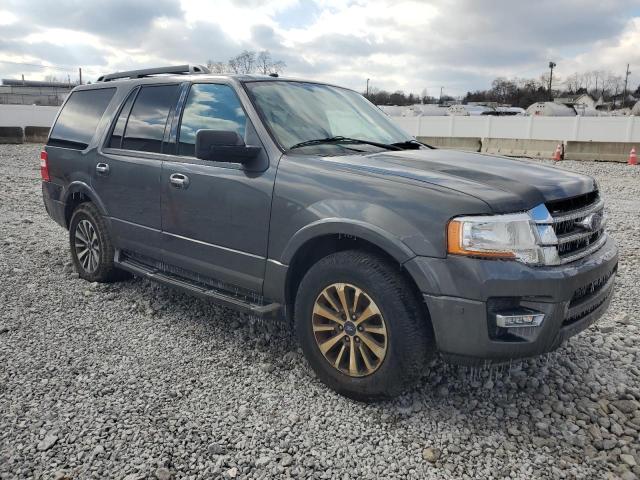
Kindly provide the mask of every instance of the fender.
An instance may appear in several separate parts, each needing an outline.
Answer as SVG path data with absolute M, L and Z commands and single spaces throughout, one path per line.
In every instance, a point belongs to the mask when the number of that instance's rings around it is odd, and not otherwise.
M 307 242 L 319 237 L 330 235 L 342 235 L 360 238 L 367 241 L 383 250 L 393 257 L 400 265 L 417 256 L 414 252 L 398 238 L 381 228 L 361 220 L 338 218 L 325 218 L 316 221 L 302 228 L 289 240 L 279 260 L 269 259 L 266 263 L 263 293 L 266 297 L 283 303 L 287 301 L 286 297 L 287 285 L 290 271 L 289 266 L 298 252 Z
M 108 213 L 103 203 L 95 191 L 85 182 L 77 180 L 70 183 L 64 191 L 62 200 L 66 205 L 74 193 L 81 193 L 87 196 L 97 207 L 101 215 L 108 217 Z
M 351 219 L 337 218 L 325 218 L 314 222 L 302 228 L 290 239 L 281 256 L 281 263 L 289 266 L 297 251 L 308 241 L 318 237 L 331 234 L 351 236 L 363 239 L 377 246 L 389 254 L 401 264 L 416 256 L 410 248 L 398 238 L 381 228 L 363 221 Z

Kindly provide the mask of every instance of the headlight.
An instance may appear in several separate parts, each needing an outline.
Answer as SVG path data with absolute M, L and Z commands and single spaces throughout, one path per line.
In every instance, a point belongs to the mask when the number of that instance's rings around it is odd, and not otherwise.
M 535 227 L 530 215 L 526 213 L 517 214 L 482 216 L 471 216 L 454 218 L 448 223 L 447 240 L 449 254 L 483 257 L 511 259 L 517 260 L 529 264 L 540 264 L 544 262 L 544 252 L 538 244 Z

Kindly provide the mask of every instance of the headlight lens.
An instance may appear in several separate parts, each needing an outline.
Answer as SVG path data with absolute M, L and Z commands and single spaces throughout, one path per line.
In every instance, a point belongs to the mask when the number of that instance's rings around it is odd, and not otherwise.
M 449 222 L 447 236 L 448 250 L 449 254 L 496 258 L 513 259 L 529 264 L 541 264 L 544 260 L 543 252 L 538 244 L 535 227 L 530 216 L 526 213 L 504 215 L 484 216 L 471 216 L 455 218 Z

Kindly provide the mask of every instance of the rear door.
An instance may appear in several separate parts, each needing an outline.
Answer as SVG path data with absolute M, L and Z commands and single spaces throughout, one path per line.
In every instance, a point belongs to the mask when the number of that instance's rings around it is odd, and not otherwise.
M 249 171 L 240 164 L 195 159 L 195 135 L 199 129 L 229 130 L 236 131 L 248 145 L 262 145 L 234 88 L 227 84 L 195 83 L 189 90 L 181 118 L 177 116 L 175 154 L 163 163 L 161 184 L 164 261 L 170 267 L 178 267 L 178 273 L 196 275 L 197 279 L 227 290 L 261 292 L 266 259 L 270 209 L 276 167 L 270 165 L 265 151 L 261 151 L 260 168 Z M 176 178 L 188 181 L 174 182 Z
M 168 118 L 172 116 L 177 102 L 180 84 L 151 85 L 139 86 L 131 92 L 123 104 L 104 147 L 97 156 L 93 170 L 92 186 L 102 200 L 109 217 L 116 248 L 138 255 L 141 260 L 161 260 L 161 241 L 160 180 L 162 165 L 165 132 Z

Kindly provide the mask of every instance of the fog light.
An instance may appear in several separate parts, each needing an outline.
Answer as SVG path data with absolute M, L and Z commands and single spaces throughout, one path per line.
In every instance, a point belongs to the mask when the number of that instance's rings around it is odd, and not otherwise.
M 497 327 L 508 328 L 533 327 L 537 327 L 541 325 L 544 319 L 545 314 L 538 312 L 524 309 L 520 310 L 500 313 L 496 314 L 496 323 Z

